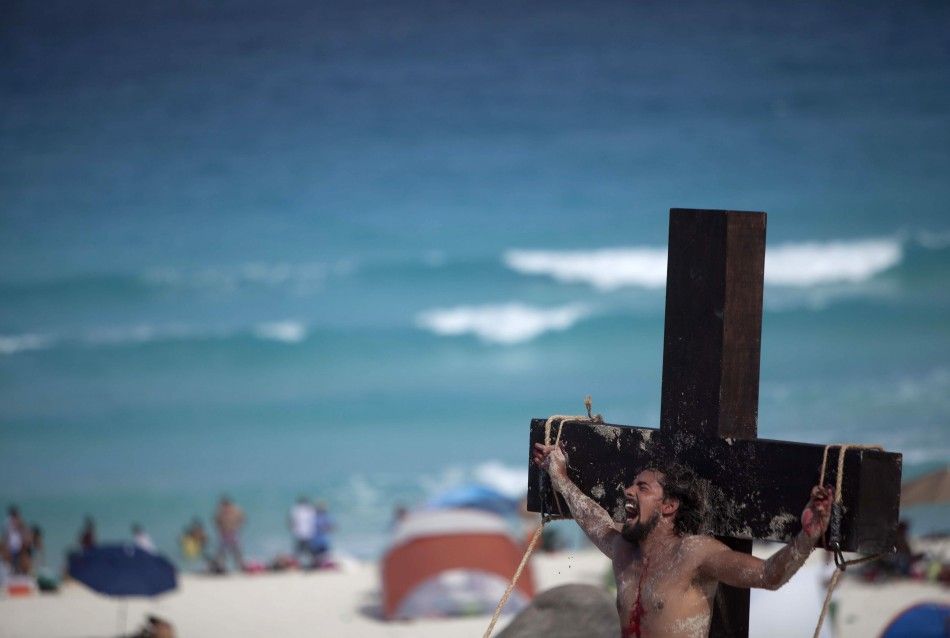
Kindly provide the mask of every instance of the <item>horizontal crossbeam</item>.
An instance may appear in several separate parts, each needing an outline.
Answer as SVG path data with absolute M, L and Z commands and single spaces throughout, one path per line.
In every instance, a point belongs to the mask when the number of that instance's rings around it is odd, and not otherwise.
M 594 499 L 619 522 L 623 520 L 623 490 L 656 454 L 671 456 L 678 462 L 688 466 L 710 483 L 710 533 L 736 538 L 787 541 L 800 530 L 800 517 L 812 487 L 818 483 L 825 446 L 764 439 L 740 440 L 698 437 L 687 433 L 673 434 L 681 438 L 674 441 L 662 430 L 618 425 L 595 425 L 566 422 L 561 437 L 569 456 L 569 476 L 582 491 Z M 902 456 L 896 453 L 856 449 L 846 451 L 843 474 L 843 514 L 841 524 L 841 550 L 870 554 L 892 550 L 898 521 Z M 541 504 L 541 472 L 529 462 L 528 510 L 570 516 L 565 503 L 557 504 L 549 488 Z M 837 478 L 838 448 L 833 448 L 828 456 L 825 482 L 833 486 Z M 530 444 L 544 441 L 544 419 L 531 420 Z

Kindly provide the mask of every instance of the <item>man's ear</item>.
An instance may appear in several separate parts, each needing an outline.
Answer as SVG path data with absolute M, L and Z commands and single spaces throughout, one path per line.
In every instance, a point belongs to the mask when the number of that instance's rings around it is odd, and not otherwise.
M 661 504 L 661 513 L 666 516 L 672 515 L 678 510 L 680 503 L 678 499 L 672 498 L 664 498 Z

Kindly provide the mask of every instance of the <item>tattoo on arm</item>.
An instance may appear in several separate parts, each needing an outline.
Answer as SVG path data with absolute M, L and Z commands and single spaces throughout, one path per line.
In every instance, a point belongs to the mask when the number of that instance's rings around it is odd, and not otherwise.
M 614 543 L 619 534 L 610 515 L 598 504 L 584 493 L 566 476 L 552 476 L 552 483 L 556 490 L 563 496 L 569 507 L 572 515 L 578 524 L 599 550 L 610 558 L 614 556 Z
M 770 589 L 777 589 L 787 582 L 807 560 L 814 546 L 814 541 L 803 533 L 798 533 L 792 541 L 765 561 L 763 577 L 764 586 Z
M 804 534 L 798 534 L 791 542 L 764 561 L 751 555 L 730 550 L 716 541 L 709 540 L 718 547 L 708 554 L 702 565 L 702 571 L 707 576 L 728 585 L 736 587 L 750 588 L 777 589 L 786 583 L 806 561 L 813 547 L 814 542 Z

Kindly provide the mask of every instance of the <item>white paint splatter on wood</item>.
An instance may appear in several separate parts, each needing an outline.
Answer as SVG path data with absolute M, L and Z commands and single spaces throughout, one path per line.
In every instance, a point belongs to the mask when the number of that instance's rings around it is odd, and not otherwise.
M 769 528 L 771 537 L 782 539 L 789 535 L 791 526 L 797 521 L 797 517 L 792 513 L 784 512 L 773 517 L 770 522 Z

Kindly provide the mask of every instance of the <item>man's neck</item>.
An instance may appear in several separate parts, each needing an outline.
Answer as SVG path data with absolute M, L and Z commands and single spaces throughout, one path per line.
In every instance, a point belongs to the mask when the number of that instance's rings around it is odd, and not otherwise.
M 679 538 L 671 526 L 660 524 L 650 532 L 647 536 L 640 544 L 640 551 L 641 555 L 644 560 L 652 560 L 663 557 Z

